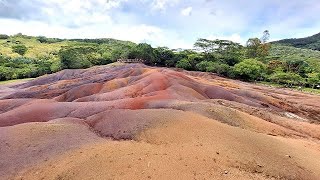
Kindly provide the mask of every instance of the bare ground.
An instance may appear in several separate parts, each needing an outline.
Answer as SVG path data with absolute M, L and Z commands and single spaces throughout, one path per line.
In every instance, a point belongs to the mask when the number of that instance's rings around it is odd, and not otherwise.
M 0 91 L 0 179 L 312 179 L 320 179 L 320 97 L 289 90 L 256 85 L 223 78 L 208 73 L 192 72 L 162 68 L 154 68 L 139 64 L 111 65 L 91 68 L 86 70 L 65 70 L 58 73 L 41 77 L 24 83 L 9 85 L 2 85 Z

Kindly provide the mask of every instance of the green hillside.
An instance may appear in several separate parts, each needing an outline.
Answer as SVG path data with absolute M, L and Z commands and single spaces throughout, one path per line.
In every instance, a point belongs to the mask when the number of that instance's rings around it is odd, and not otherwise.
M 112 39 L 69 39 L 71 40 L 53 38 L 39 37 L 35 37 L 23 35 L 18 35 L 12 36 L 0 35 L 0 55 L 8 56 L 13 58 L 21 56 L 16 53 L 12 52 L 12 47 L 20 44 L 25 45 L 28 49 L 24 57 L 29 58 L 38 58 L 42 56 L 53 55 L 57 54 L 57 53 L 62 47 L 73 46 L 79 46 L 83 45 L 90 46 L 96 46 L 102 50 L 112 50 L 117 48 L 121 48 L 123 46 L 134 46 L 137 44 L 127 41 L 123 41 Z
M 128 41 L 123 41 L 111 39 L 95 39 L 91 40 L 87 39 L 73 39 L 69 40 L 53 38 L 27 36 L 20 34 L 12 36 L 0 35 L 0 80 L 18 79 L 25 78 L 32 78 L 47 74 L 53 73 L 65 68 L 70 68 L 65 66 L 61 61 L 61 52 L 77 50 L 70 59 L 74 58 L 73 60 L 80 65 L 75 66 L 74 68 L 83 68 L 95 65 L 102 65 L 114 61 L 122 55 L 116 52 L 122 52 L 136 46 L 136 44 Z M 80 50 L 85 50 L 86 52 L 85 56 Z
M 303 38 L 299 38 L 285 39 L 273 42 L 274 43 L 282 45 L 291 46 L 299 48 L 302 48 L 316 50 L 320 51 L 320 33 L 316 34 L 315 35 Z
M 320 51 L 313 50 L 309 49 L 298 48 L 276 44 L 272 44 L 272 46 L 271 46 L 268 58 L 270 60 L 280 60 L 284 61 L 293 60 L 297 60 L 295 61 L 301 60 L 307 62 L 310 66 L 314 68 L 319 72 L 320 72 Z

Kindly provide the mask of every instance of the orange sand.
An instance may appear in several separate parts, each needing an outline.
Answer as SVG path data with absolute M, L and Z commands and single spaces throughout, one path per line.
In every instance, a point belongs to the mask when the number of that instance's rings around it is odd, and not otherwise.
M 256 85 L 222 78 L 208 73 L 180 71 L 164 68 L 154 68 L 139 64 L 129 64 L 127 65 L 111 65 L 96 67 L 84 70 L 66 70 L 21 84 L 1 86 L 0 92 L 0 179 L 312 179 L 320 179 L 320 97 L 295 91 Z

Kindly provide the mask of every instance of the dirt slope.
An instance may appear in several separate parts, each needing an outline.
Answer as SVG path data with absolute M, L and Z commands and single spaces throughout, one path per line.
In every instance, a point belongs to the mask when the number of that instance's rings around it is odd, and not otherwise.
M 154 68 L 139 64 L 99 66 L 84 70 L 66 70 L 21 84 L 9 85 L 0 87 L 0 131 L 0 179 L 320 179 L 320 97 L 295 91 L 259 86 L 223 78 L 207 73 L 181 71 L 164 68 Z

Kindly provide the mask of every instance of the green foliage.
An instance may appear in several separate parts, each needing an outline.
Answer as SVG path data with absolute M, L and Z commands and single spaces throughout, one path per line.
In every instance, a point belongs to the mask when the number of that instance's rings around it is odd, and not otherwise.
M 9 39 L 10 37 L 9 36 L 4 34 L 0 34 L 0 39 Z
M 268 78 L 273 82 L 275 82 L 279 84 L 284 84 L 290 87 L 294 85 L 301 85 L 305 84 L 305 79 L 303 78 L 298 74 L 291 72 L 275 72 Z
M 186 50 L 172 50 L 166 47 L 162 47 L 152 48 L 149 44 L 143 43 L 137 45 L 131 42 L 111 39 L 76 39 L 68 40 L 53 38 L 48 38 L 43 36 L 35 37 L 27 36 L 20 33 L 13 36 L 0 35 L 0 80 L 35 77 L 55 72 L 67 68 L 85 68 L 93 66 L 106 64 L 114 62 L 121 58 L 138 58 L 146 60 L 146 64 L 154 66 L 162 66 L 182 68 L 188 70 L 196 70 L 215 73 L 223 76 L 250 81 L 261 80 L 265 80 L 289 86 L 293 86 L 302 85 L 315 88 L 319 85 L 320 63 L 320 51 L 309 50 L 267 43 L 269 36 L 269 32 L 264 32 L 264 36 L 260 39 L 257 38 L 249 39 L 246 47 L 241 46 L 240 44 L 225 40 L 214 40 L 200 39 L 195 43 L 195 47 L 200 51 Z M 26 52 L 20 51 L 24 46 L 30 47 Z M 22 57 L 13 51 L 14 49 L 22 55 Z M 247 57 L 253 57 L 250 59 L 244 59 Z
M 198 39 L 194 45 L 197 49 L 203 52 L 204 54 L 205 59 L 213 59 L 217 60 L 221 62 L 232 66 L 239 62 L 242 57 L 242 48 L 243 48 L 240 44 L 232 42 L 233 41 L 223 40 L 216 40 Z
M 76 46 L 74 47 L 67 47 L 63 48 L 59 51 L 59 55 L 62 65 L 63 68 L 72 69 L 88 68 L 94 65 L 99 65 L 103 62 L 104 62 L 102 57 L 101 54 L 97 53 L 97 51 L 96 47 L 90 46 Z
M 320 33 L 319 33 L 312 36 L 304 38 L 292 39 L 286 39 L 274 42 L 275 44 L 279 44 L 288 46 L 292 46 L 298 48 L 302 48 L 316 50 L 320 51 Z
M 154 65 L 161 66 L 166 66 L 166 62 L 169 61 L 169 62 L 172 61 L 175 55 L 169 48 L 165 47 L 159 47 L 154 49 L 154 57 L 155 55 Z
M 9 57 L 0 56 L 0 80 L 8 80 L 13 79 L 30 78 L 37 77 L 48 73 L 52 73 L 53 71 L 51 68 L 52 64 L 53 66 L 53 61 L 44 59 L 41 59 L 37 60 L 24 57 L 11 58 Z
M 147 64 L 154 65 L 157 63 L 157 60 L 156 60 L 153 48 L 152 49 L 151 45 L 144 43 L 140 43 L 135 47 L 130 50 L 128 56 L 129 59 L 140 59 L 145 60 Z
M 211 62 L 207 61 L 202 61 L 196 65 L 196 69 L 200 71 L 206 72 L 208 67 L 210 66 Z
M 54 38 L 48 38 L 44 36 L 38 36 L 37 39 L 40 43 L 50 43 L 48 44 L 52 43 L 56 43 L 64 41 L 62 39 Z
M 261 44 L 261 43 L 260 39 L 256 38 L 251 38 L 247 41 L 246 46 L 247 46 L 246 55 L 249 58 L 255 58 L 259 57 L 259 48 Z
M 120 57 L 126 58 L 130 49 L 136 45 L 132 42 L 109 39 L 85 40 L 66 40 L 54 38 L 36 37 L 27 36 L 20 33 L 11 37 L 7 36 L 2 36 L 9 39 L 0 39 L 0 58 L 1 80 L 7 80 L 19 78 L 37 77 L 46 74 L 53 73 L 68 67 L 75 68 L 83 68 L 98 65 L 107 64 L 115 61 Z M 12 47 L 20 51 L 22 45 L 32 47 L 25 52 L 23 57 L 12 51 Z M 64 58 L 60 59 L 60 57 L 71 57 L 70 59 Z M 70 48 L 74 50 L 65 50 Z M 84 47 L 82 48 L 76 49 L 79 47 Z
M 265 57 L 269 55 L 269 51 L 271 46 L 270 45 L 269 43 L 263 43 L 260 39 L 256 38 L 252 38 L 248 40 L 246 44 L 246 56 L 249 58 L 258 58 L 265 59 Z M 264 38 L 264 42 L 266 41 Z
M 285 67 L 286 72 L 291 72 L 296 73 L 302 75 L 312 72 L 312 70 L 308 63 L 303 60 L 299 59 L 290 59 L 288 60 L 287 60 L 283 63 Z
M 252 81 L 253 80 L 263 80 L 265 75 L 267 71 L 266 65 L 261 62 L 254 59 L 247 59 L 239 63 L 234 66 L 234 71 L 235 75 L 239 76 L 240 79 Z
M 24 45 L 16 45 L 12 47 L 12 52 L 20 54 L 21 56 L 25 55 L 26 51 L 27 53 L 28 48 Z
M 220 75 L 227 76 L 231 76 L 231 72 L 232 74 L 231 69 L 232 69 L 229 65 L 225 64 L 217 63 L 211 63 L 209 67 L 208 66 L 207 71 L 216 73 Z
M 217 73 L 217 74 L 225 76 L 230 76 L 232 72 L 232 68 L 229 65 L 216 62 L 208 61 L 202 61 L 196 65 L 196 69 L 200 71 L 209 72 Z
M 308 76 L 307 81 L 309 83 L 310 87 L 315 88 L 315 86 L 320 84 L 320 73 L 310 73 L 306 75 Z
M 177 62 L 176 67 L 178 68 L 182 68 L 187 70 L 191 70 L 192 68 L 192 66 L 188 59 L 181 59 L 181 60 Z

